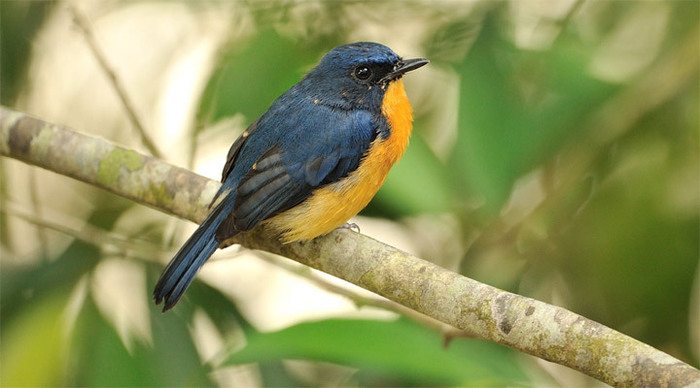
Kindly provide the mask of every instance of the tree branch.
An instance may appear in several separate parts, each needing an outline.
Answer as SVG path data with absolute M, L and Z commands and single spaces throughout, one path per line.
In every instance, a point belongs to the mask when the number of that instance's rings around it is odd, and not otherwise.
M 304 243 L 282 244 L 261 229 L 240 235 L 236 242 L 248 247 L 279 254 L 346 280 L 440 321 L 469 332 L 480 338 L 506 345 L 546 360 L 570 367 L 612 385 L 621 386 L 681 386 L 700 383 L 700 371 L 650 346 L 565 309 L 504 291 L 462 276 L 360 234 L 340 228 L 326 236 Z M 196 222 L 204 220 L 209 203 L 220 184 L 181 168 L 112 144 L 104 140 L 80 134 L 61 126 L 49 123 L 0 106 L 0 155 L 12 157 L 94 185 L 153 208 Z
M 286 270 L 287 271 L 302 277 L 322 289 L 345 297 L 354 303 L 357 307 L 368 306 L 378 307 L 404 316 L 434 331 L 443 336 L 445 347 L 452 340 L 459 337 L 466 338 L 474 338 L 468 332 L 457 328 L 409 308 L 403 305 L 388 299 L 379 297 L 368 297 L 360 294 L 350 289 L 330 282 L 313 271 L 307 266 L 294 265 L 290 261 L 279 256 L 268 254 L 263 254 L 259 256 L 264 260 Z
M 149 135 L 138 116 L 136 110 L 119 78 L 108 62 L 108 61 L 98 45 L 87 17 L 81 13 L 77 6 L 69 5 L 68 10 L 72 15 L 74 22 L 80 29 L 92 54 L 97 61 L 99 66 L 113 87 L 127 114 L 127 116 L 139 135 L 143 144 L 153 156 L 163 159 L 163 155 Z

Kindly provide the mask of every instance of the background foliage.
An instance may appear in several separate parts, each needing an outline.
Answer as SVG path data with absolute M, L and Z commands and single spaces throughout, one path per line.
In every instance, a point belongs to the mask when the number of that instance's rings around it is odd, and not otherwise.
M 134 101 L 142 121 L 169 160 L 216 178 L 229 143 L 280 94 L 293 84 L 331 47 L 354 40 L 376 40 L 407 56 L 426 56 L 433 63 L 405 80 L 417 117 L 409 151 L 358 222 L 364 232 L 494 286 L 563 306 L 655 346 L 697 367 L 700 354 L 700 288 L 698 277 L 700 181 L 698 116 L 698 1 L 651 2 L 312 2 L 133 2 L 75 2 L 91 21 L 98 43 Z M 418 323 L 332 295 L 250 253 L 230 249 L 219 254 L 172 313 L 159 314 L 148 297 L 163 264 L 192 230 L 192 226 L 71 180 L 3 159 L 1 167 L 0 380 L 1 385 L 368 385 L 593 384 L 590 380 L 499 346 L 460 338 L 443 349 L 441 335 Z M 112 88 L 71 19 L 67 2 L 5 2 L 0 2 L 0 103 L 136 147 L 141 147 Z

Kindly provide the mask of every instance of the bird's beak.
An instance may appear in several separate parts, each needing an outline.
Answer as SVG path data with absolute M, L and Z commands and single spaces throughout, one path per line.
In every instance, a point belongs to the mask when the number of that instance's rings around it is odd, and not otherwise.
M 381 79 L 380 82 L 385 82 L 397 79 L 407 72 L 417 69 L 429 63 L 429 60 L 424 58 L 414 58 L 410 59 L 404 59 L 398 62 L 395 67 L 394 70 Z

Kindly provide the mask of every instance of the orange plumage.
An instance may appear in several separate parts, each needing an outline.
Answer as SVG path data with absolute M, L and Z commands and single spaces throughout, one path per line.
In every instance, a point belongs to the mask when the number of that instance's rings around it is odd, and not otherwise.
M 403 59 L 386 46 L 371 42 L 359 42 L 335 47 L 303 79 L 274 101 L 271 107 L 231 146 L 222 175 L 222 186 L 217 195 L 222 199 L 213 204 L 211 212 L 173 258 L 159 279 L 154 291 L 154 301 L 164 304 L 164 310 L 173 307 L 182 296 L 198 270 L 215 251 L 238 233 L 263 225 L 277 232 L 282 242 L 309 240 L 332 231 L 355 215 L 367 205 L 382 185 L 391 167 L 404 154 L 412 128 L 412 111 L 401 80 L 402 76 L 427 64 L 428 60 L 421 58 Z
M 299 205 L 265 221 L 266 225 L 280 232 L 282 241 L 287 243 L 295 241 L 311 239 L 329 232 L 338 227 L 361 211 L 371 200 L 384 182 L 391 167 L 405 152 L 412 129 L 412 108 L 406 94 L 402 80 L 396 80 L 388 85 L 382 103 L 382 112 L 389 124 L 391 134 L 386 138 L 377 137 L 370 146 L 359 167 L 343 180 L 328 185 L 315 191 L 309 198 Z

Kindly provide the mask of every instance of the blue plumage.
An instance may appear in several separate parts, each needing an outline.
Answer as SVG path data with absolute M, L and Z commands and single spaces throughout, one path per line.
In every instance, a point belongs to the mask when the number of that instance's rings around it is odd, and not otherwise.
M 218 204 L 194 233 L 180 249 L 161 275 L 154 292 L 154 298 L 157 303 L 164 302 L 164 311 L 171 308 L 180 298 L 194 277 L 197 271 L 218 247 L 219 243 L 215 237 L 216 231 L 233 207 L 234 203 L 230 201 L 223 201 Z
M 268 218 L 292 208 L 307 199 L 316 189 L 341 180 L 357 169 L 371 144 L 377 137 L 386 138 L 390 133 L 389 125 L 381 113 L 381 106 L 386 84 L 381 77 L 390 76 L 401 59 L 387 47 L 375 43 L 361 42 L 335 48 L 327 54 L 311 72 L 274 102 L 267 112 L 251 125 L 231 147 L 222 177 L 222 186 L 214 200 L 221 199 L 203 223 L 178 252 L 162 274 L 154 291 L 155 303 L 164 302 L 164 311 L 172 307 L 180 298 L 198 270 L 223 241 L 242 231 L 249 230 Z M 358 65 L 370 69 L 372 78 L 357 73 Z

